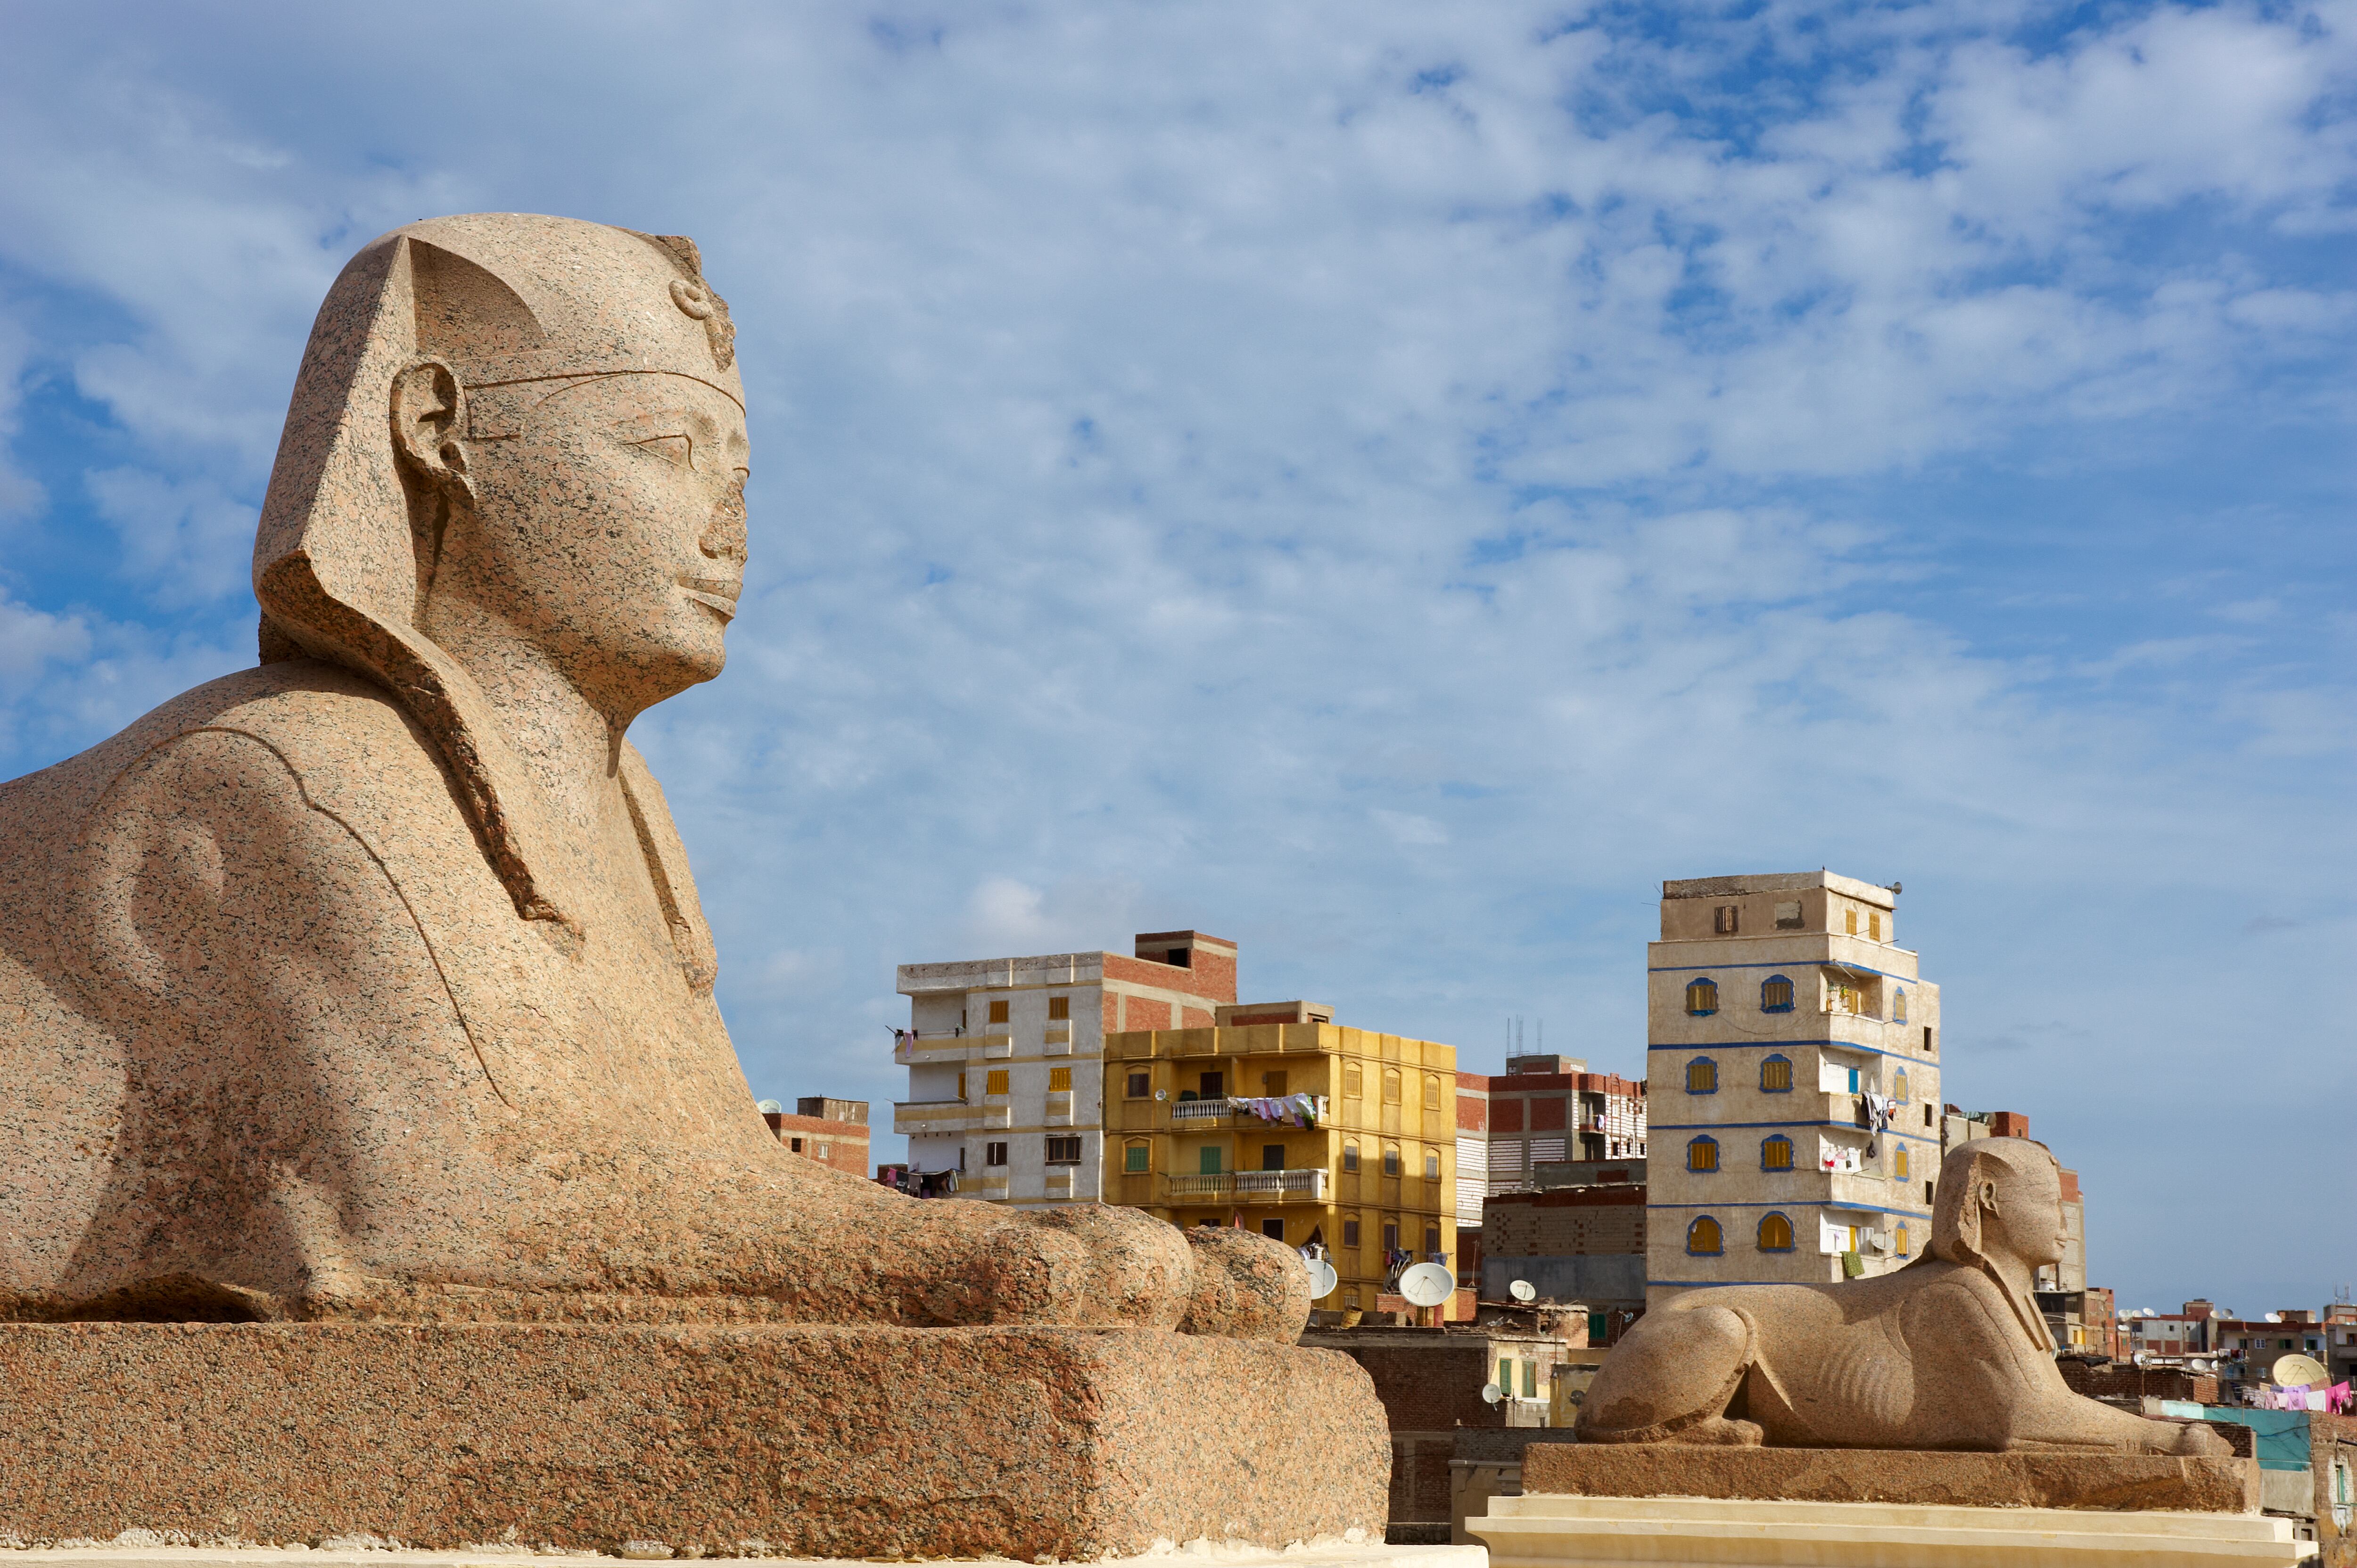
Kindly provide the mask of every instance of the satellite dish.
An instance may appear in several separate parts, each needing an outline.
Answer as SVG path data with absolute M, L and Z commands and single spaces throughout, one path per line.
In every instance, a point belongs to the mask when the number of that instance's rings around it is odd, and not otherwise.
M 1493 1405 L 1501 1402 L 1505 1396 L 1500 1385 L 1494 1382 L 1484 1385 L 1481 1391 L 1481 1397 L 1487 1402 Z
M 1446 1267 L 1436 1263 L 1426 1262 L 1414 1265 L 1402 1273 L 1397 1283 L 1400 1294 L 1415 1307 L 1436 1307 L 1448 1300 L 1456 1291 L 1455 1276 Z
M 1157 1090 L 1155 1094 L 1155 1100 L 1159 1101 L 1167 1101 L 1168 1097 L 1168 1091 L 1165 1090 Z
M 2134 1363 L 2139 1367 L 2147 1366 L 2150 1360 L 2149 1355 L 2146 1351 L 2139 1350 L 2134 1353 L 2133 1359 Z
M 2304 1387 L 2330 1380 L 2326 1368 L 2315 1359 L 2304 1355 L 2294 1354 L 2281 1357 L 2273 1364 L 2269 1380 L 2280 1387 Z
M 1321 1258 L 1309 1262 L 1308 1266 L 1310 1278 L 1310 1288 L 1313 1301 L 1321 1300 L 1334 1292 L 1339 1287 L 1339 1275 L 1332 1263 Z
M 1516 1280 L 1512 1282 L 1509 1287 L 1509 1293 L 1516 1301 L 1526 1303 L 1535 1300 L 1536 1293 L 1534 1287 L 1528 1282 L 1523 1280 Z
M 757 1102 L 757 1111 L 765 1114 L 782 1113 L 782 1107 L 780 1102 L 775 1100 L 765 1099 Z

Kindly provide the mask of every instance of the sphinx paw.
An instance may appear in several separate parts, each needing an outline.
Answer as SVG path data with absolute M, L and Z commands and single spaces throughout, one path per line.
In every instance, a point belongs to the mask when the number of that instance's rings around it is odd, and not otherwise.
M 1193 1259 L 1193 1290 L 1178 1329 L 1191 1334 L 1296 1343 L 1306 1323 L 1310 1305 L 1308 1272 L 1295 1251 L 1274 1240 L 1232 1227 L 1193 1227 L 1182 1232 Z

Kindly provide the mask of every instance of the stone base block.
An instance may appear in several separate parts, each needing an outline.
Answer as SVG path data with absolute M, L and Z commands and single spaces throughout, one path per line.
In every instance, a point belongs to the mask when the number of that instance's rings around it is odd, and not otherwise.
M 1902 1450 L 1704 1447 L 1661 1444 L 1550 1444 L 1531 1445 L 1523 1459 L 1522 1491 L 1602 1498 L 1670 1497 L 1972 1507 L 2256 1514 L 2260 1508 L 2260 1474 L 2255 1459 L 2049 1452 L 1986 1453 Z
M 1340 1353 L 1146 1331 L 598 1326 L 0 1325 L 0 1541 L 102 1543 L 140 1530 L 177 1544 L 310 1543 L 353 1538 L 434 1549 L 494 1543 L 662 1555 L 1086 1558 L 1198 1540 L 1261 1545 L 1383 1537 L 1390 1442 L 1367 1374 Z
M 1491 1499 L 1489 1514 L 1468 1527 L 1489 1545 L 1491 1568 L 1656 1568 L 1667 1564 L 1735 1568 L 2236 1568 L 2262 1564 L 2285 1568 L 2313 1556 L 2316 1543 L 2295 1541 L 2291 1520 L 2251 1515 L 1982 1508 L 1682 1498 L 1619 1498 L 1529 1495 Z
M 8 1555 L 9 1568 L 558 1568 L 545 1557 L 479 1548 L 459 1553 L 399 1549 L 341 1547 L 308 1549 L 171 1547 L 140 1543 L 112 1542 L 98 1546 L 28 1550 Z M 1299 1545 L 1281 1551 L 1198 1542 L 1189 1547 L 1158 1548 L 1145 1554 L 1098 1559 L 1101 1568 L 1485 1568 L 1486 1555 L 1479 1546 L 1410 1546 L 1340 1542 Z M 638 1561 L 608 1554 L 567 1553 L 561 1560 L 561 1568 L 637 1568 Z M 763 1558 L 764 1568 L 832 1568 L 846 1560 Z M 949 1559 L 935 1563 L 932 1568 L 1009 1568 L 1004 1560 Z

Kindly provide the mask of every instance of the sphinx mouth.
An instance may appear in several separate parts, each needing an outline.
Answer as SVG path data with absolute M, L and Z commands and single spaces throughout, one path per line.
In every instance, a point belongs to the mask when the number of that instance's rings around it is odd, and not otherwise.
M 710 578 L 683 575 L 678 580 L 689 597 L 711 609 L 725 621 L 734 618 L 741 589 L 741 578 Z

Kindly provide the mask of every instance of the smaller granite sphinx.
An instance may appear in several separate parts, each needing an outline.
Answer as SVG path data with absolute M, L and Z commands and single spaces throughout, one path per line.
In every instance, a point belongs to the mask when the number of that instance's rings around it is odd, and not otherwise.
M 2143 1419 L 2071 1392 L 2054 1363 L 2055 1345 L 2031 1294 L 2036 1267 L 2061 1259 L 2064 1234 L 2058 1165 L 2045 1146 L 2025 1138 L 1977 1139 L 1948 1155 L 1939 1178 L 1932 1249 L 1897 1273 L 1835 1284 L 1771 1284 L 1690 1291 L 1642 1318 L 1608 1357 L 1584 1402 L 1577 1430 L 1583 1443 L 1767 1445 L 1781 1447 L 2004 1451 L 2050 1450 L 2224 1457 L 2230 1445 L 2206 1426 Z

